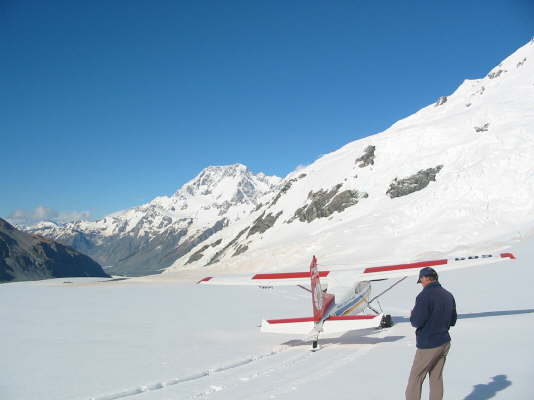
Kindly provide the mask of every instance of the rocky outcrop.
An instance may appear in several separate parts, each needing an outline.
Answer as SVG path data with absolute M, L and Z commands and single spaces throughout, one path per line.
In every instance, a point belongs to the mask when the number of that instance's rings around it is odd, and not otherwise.
M 294 183 L 300 180 L 305 178 L 307 175 L 306 173 L 301 173 L 297 177 L 285 180 L 282 184 L 280 189 L 276 195 L 270 202 L 267 207 L 270 208 L 277 204 L 277 203 L 282 196 L 283 196 L 290 190 Z
M 359 165 L 358 166 L 359 168 L 363 168 L 370 165 L 374 165 L 375 153 L 375 151 L 376 147 L 371 145 L 364 150 L 364 154 L 360 157 L 355 160 L 355 163 Z
M 474 128 L 476 133 L 485 132 L 489 130 L 489 123 L 485 123 L 481 126 L 475 126 Z
M 508 72 L 505 70 L 499 69 L 495 71 L 494 71 L 487 75 L 489 79 L 494 79 L 499 77 L 503 72 Z
M 263 233 L 274 225 L 276 221 L 282 213 L 280 210 L 276 215 L 272 215 L 272 213 L 265 215 L 265 210 L 261 216 L 256 219 L 253 223 L 248 232 L 247 238 L 256 233 Z
M 443 96 L 439 97 L 435 104 L 435 108 L 436 107 L 440 106 L 444 104 L 448 101 L 448 97 L 446 96 Z
M 248 232 L 246 237 L 247 239 L 252 235 L 258 233 L 263 233 L 272 227 L 283 211 L 279 211 L 275 216 L 270 213 L 266 214 L 265 210 L 252 224 L 252 225 L 243 229 L 223 248 L 217 252 L 215 254 L 209 261 L 206 266 L 219 262 L 221 258 L 232 246 L 234 249 L 233 257 L 237 256 L 248 250 L 248 243 L 242 243 L 238 244 L 239 239 L 246 233 Z M 188 260 L 188 263 L 198 261 L 203 256 L 202 254 L 207 248 L 201 248 L 201 249 L 193 255 L 195 259 Z M 217 244 L 220 244 L 220 239 Z
M 429 183 L 436 180 L 436 176 L 443 167 L 443 165 L 439 165 L 434 168 L 430 168 L 425 170 L 420 170 L 415 174 L 406 178 L 401 179 L 395 178 L 386 193 L 391 198 L 401 197 L 423 189 L 428 186 Z
M 295 214 L 286 223 L 290 223 L 297 219 L 303 222 L 311 222 L 315 219 L 329 217 L 336 212 L 341 212 L 347 208 L 356 204 L 363 198 L 367 198 L 368 197 L 367 193 L 361 193 L 356 190 L 347 190 L 340 192 L 339 191 L 343 184 L 338 184 L 328 191 L 322 190 L 315 192 L 311 191 L 308 195 L 308 199 L 309 203 L 296 210 Z
M 219 239 L 214 242 L 208 245 L 203 246 L 189 257 L 188 261 L 184 264 L 190 264 L 199 260 L 204 257 L 204 251 L 208 249 L 210 247 L 215 247 L 222 243 L 222 239 Z
M 191 255 L 186 263 L 186 265 L 194 262 L 199 260 L 205 255 L 202 253 L 210 247 L 209 245 L 204 245 L 197 251 Z
M 206 265 L 206 266 L 219 262 L 221 257 L 222 257 L 230 247 L 234 246 L 241 237 L 243 235 L 249 230 L 249 227 L 242 229 L 223 249 L 222 249 L 217 252 L 209 261 Z
M 15 228 L 6 221 L 0 218 L 0 282 L 34 280 L 60 277 L 110 277 L 103 270 L 101 266 L 87 256 L 69 247 L 48 239 L 20 231 Z
M 524 65 L 527 60 L 527 59 L 525 56 L 521 61 L 517 63 L 516 68 L 518 68 Z
M 232 255 L 232 257 L 238 256 L 239 255 L 243 253 L 248 250 L 248 245 L 244 244 L 240 245 L 239 245 L 236 250 Z
M 480 86 L 482 87 L 471 95 L 483 95 L 485 91 L 485 87 L 484 86 Z
M 287 193 L 294 183 L 298 181 L 298 178 L 293 178 L 288 180 L 283 183 L 282 187 L 274 198 L 271 202 L 269 206 L 269 208 L 275 205 L 282 196 Z

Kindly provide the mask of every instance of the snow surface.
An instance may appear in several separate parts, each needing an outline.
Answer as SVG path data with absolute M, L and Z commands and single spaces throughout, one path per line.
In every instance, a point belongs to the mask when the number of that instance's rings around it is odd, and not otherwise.
M 263 317 L 275 318 L 307 316 L 311 314 L 310 294 L 298 288 L 261 289 L 250 287 L 223 287 L 194 285 L 196 275 L 185 272 L 180 277 L 163 275 L 125 280 L 65 279 L 7 284 L 0 286 L 0 339 L 3 346 L 0 361 L 0 396 L 1 400 L 128 399 L 152 400 L 175 399 L 300 399 L 321 398 L 350 399 L 401 399 L 415 350 L 414 331 L 407 318 L 420 287 L 410 277 L 382 298 L 382 308 L 393 315 L 396 325 L 383 331 L 361 331 L 321 339 L 322 350 L 315 353 L 309 351 L 310 344 L 292 336 L 260 334 L 258 325 Z M 534 277 L 534 237 L 529 237 L 511 248 L 518 260 L 440 274 L 440 282 L 455 295 L 460 316 L 457 326 L 451 329 L 453 343 L 445 370 L 446 399 L 534 399 L 534 360 L 531 342 L 534 332 L 534 298 L 530 287 Z M 393 281 L 373 283 L 374 293 L 379 293 Z

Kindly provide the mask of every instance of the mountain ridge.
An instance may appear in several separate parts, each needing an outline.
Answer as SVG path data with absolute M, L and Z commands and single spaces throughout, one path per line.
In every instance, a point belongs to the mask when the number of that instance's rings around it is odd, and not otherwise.
M 197 244 L 201 243 L 214 233 L 242 218 L 256 206 L 263 195 L 279 184 L 280 178 L 266 175 L 261 173 L 255 175 L 243 164 L 233 164 L 226 166 L 210 166 L 204 169 L 195 177 L 183 185 L 172 196 L 160 196 L 143 205 L 112 213 L 96 221 L 77 221 L 61 225 L 50 222 L 44 222 L 28 227 L 24 227 L 25 231 L 49 237 L 76 248 L 108 266 L 108 271 L 116 274 L 141 275 L 149 273 L 157 273 L 185 254 Z
M 43 237 L 26 233 L 18 230 L 0 217 L 0 282 L 47 279 L 57 277 L 109 277 L 95 261 L 73 249 Z
M 369 262 L 372 254 L 380 254 L 380 244 L 367 242 L 366 237 L 378 231 L 386 238 L 398 238 L 398 247 L 382 251 L 384 261 L 423 259 L 429 255 L 458 253 L 468 244 L 482 249 L 499 248 L 503 237 L 518 237 L 533 223 L 534 207 L 534 186 L 531 178 L 534 174 L 534 77 L 534 41 L 530 41 L 489 71 L 484 78 L 464 81 L 452 94 L 439 97 L 436 102 L 397 122 L 383 132 L 349 143 L 338 150 L 323 156 L 311 164 L 288 175 L 283 185 L 287 190 L 276 202 L 259 211 L 271 216 L 279 215 L 275 224 L 252 241 L 249 234 L 255 225 L 253 220 L 230 228 L 235 232 L 214 235 L 213 240 L 222 239 L 220 247 L 227 247 L 224 256 L 211 247 L 205 249 L 205 257 L 187 265 L 180 259 L 166 273 L 186 268 L 212 266 L 211 260 L 216 257 L 218 270 L 239 271 L 275 270 L 307 265 L 313 253 L 328 263 Z M 345 197 L 341 204 L 353 203 L 325 215 L 321 212 L 331 206 L 336 194 L 344 192 Z M 238 257 L 234 255 L 236 250 L 245 248 Z
M 126 258 L 133 256 L 114 250 L 133 246 L 123 234 L 137 227 L 137 237 L 146 236 L 146 241 L 134 244 L 147 256 L 136 260 L 137 264 L 156 261 L 157 268 L 135 270 L 133 274 L 177 271 L 186 268 L 213 267 L 230 270 L 276 269 L 305 264 L 313 252 L 332 264 L 367 260 L 380 246 L 365 239 L 377 231 L 386 238 L 398 238 L 398 247 L 383 252 L 384 260 L 402 257 L 413 259 L 458 251 L 468 243 L 481 248 L 498 247 L 502 236 L 517 236 L 521 225 L 529 226 L 534 212 L 534 188 L 530 177 L 534 176 L 534 116 L 531 108 L 534 103 L 534 41 L 531 40 L 491 70 L 482 79 L 466 80 L 450 95 L 438 97 L 436 102 L 393 124 L 383 132 L 352 142 L 304 167 L 292 172 L 283 180 L 257 175 L 255 179 L 246 174 L 247 168 L 240 163 L 227 167 L 227 174 L 215 166 L 208 167 L 169 197 L 161 196 L 142 206 L 107 216 L 118 220 L 104 226 L 116 228 L 90 240 L 93 244 L 117 233 L 125 243 L 108 243 L 103 246 Z M 139 222 L 145 215 L 150 221 L 150 226 L 172 226 L 171 230 L 143 230 Z M 82 247 L 92 231 L 80 225 L 72 225 L 83 233 L 75 244 Z M 162 248 L 153 239 L 164 232 L 171 239 Z M 196 223 L 204 229 L 190 234 Z M 175 209 L 172 218 L 161 211 Z M 440 225 L 451 227 L 447 230 L 435 228 Z M 192 204 L 188 199 L 202 199 Z M 184 213 L 175 212 L 178 206 Z

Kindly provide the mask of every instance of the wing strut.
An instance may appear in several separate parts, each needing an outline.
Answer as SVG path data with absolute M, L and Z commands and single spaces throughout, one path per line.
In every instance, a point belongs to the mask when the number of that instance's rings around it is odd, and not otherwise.
M 368 306 L 372 309 L 370 306 L 373 302 L 379 298 L 390 290 L 397 285 L 407 278 L 407 276 L 405 276 L 397 281 L 392 285 L 382 292 L 374 297 L 368 302 Z

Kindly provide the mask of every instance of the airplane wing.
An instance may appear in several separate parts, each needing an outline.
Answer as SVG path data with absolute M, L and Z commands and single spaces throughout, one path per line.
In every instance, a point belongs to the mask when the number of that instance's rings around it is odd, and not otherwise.
M 308 285 L 310 284 L 311 276 L 310 272 L 282 272 L 278 273 L 247 274 L 239 275 L 224 275 L 213 277 L 206 277 L 198 281 L 197 284 L 220 285 L 241 285 L 260 286 L 289 286 Z M 319 274 L 322 283 L 330 273 L 330 271 L 320 271 Z
M 467 256 L 394 265 L 368 267 L 368 268 L 355 266 L 346 268 L 338 268 L 319 271 L 322 284 L 327 284 L 329 275 L 332 278 L 338 275 L 358 281 L 372 281 L 418 275 L 421 268 L 432 267 L 438 272 L 485 265 L 516 258 L 512 253 L 488 253 L 484 254 Z M 210 276 L 199 280 L 197 284 L 218 285 L 244 285 L 265 287 L 278 286 L 289 286 L 308 285 L 311 279 L 310 272 L 280 272 L 274 273 Z
M 386 266 L 382 266 L 366 268 L 360 273 L 359 280 L 368 281 L 396 278 L 408 276 L 417 276 L 421 268 L 428 267 L 432 267 L 439 273 L 445 271 L 477 266 L 481 266 L 517 258 L 511 253 L 499 253 L 497 254 L 485 254 L 470 256 L 419 262 L 404 264 Z

